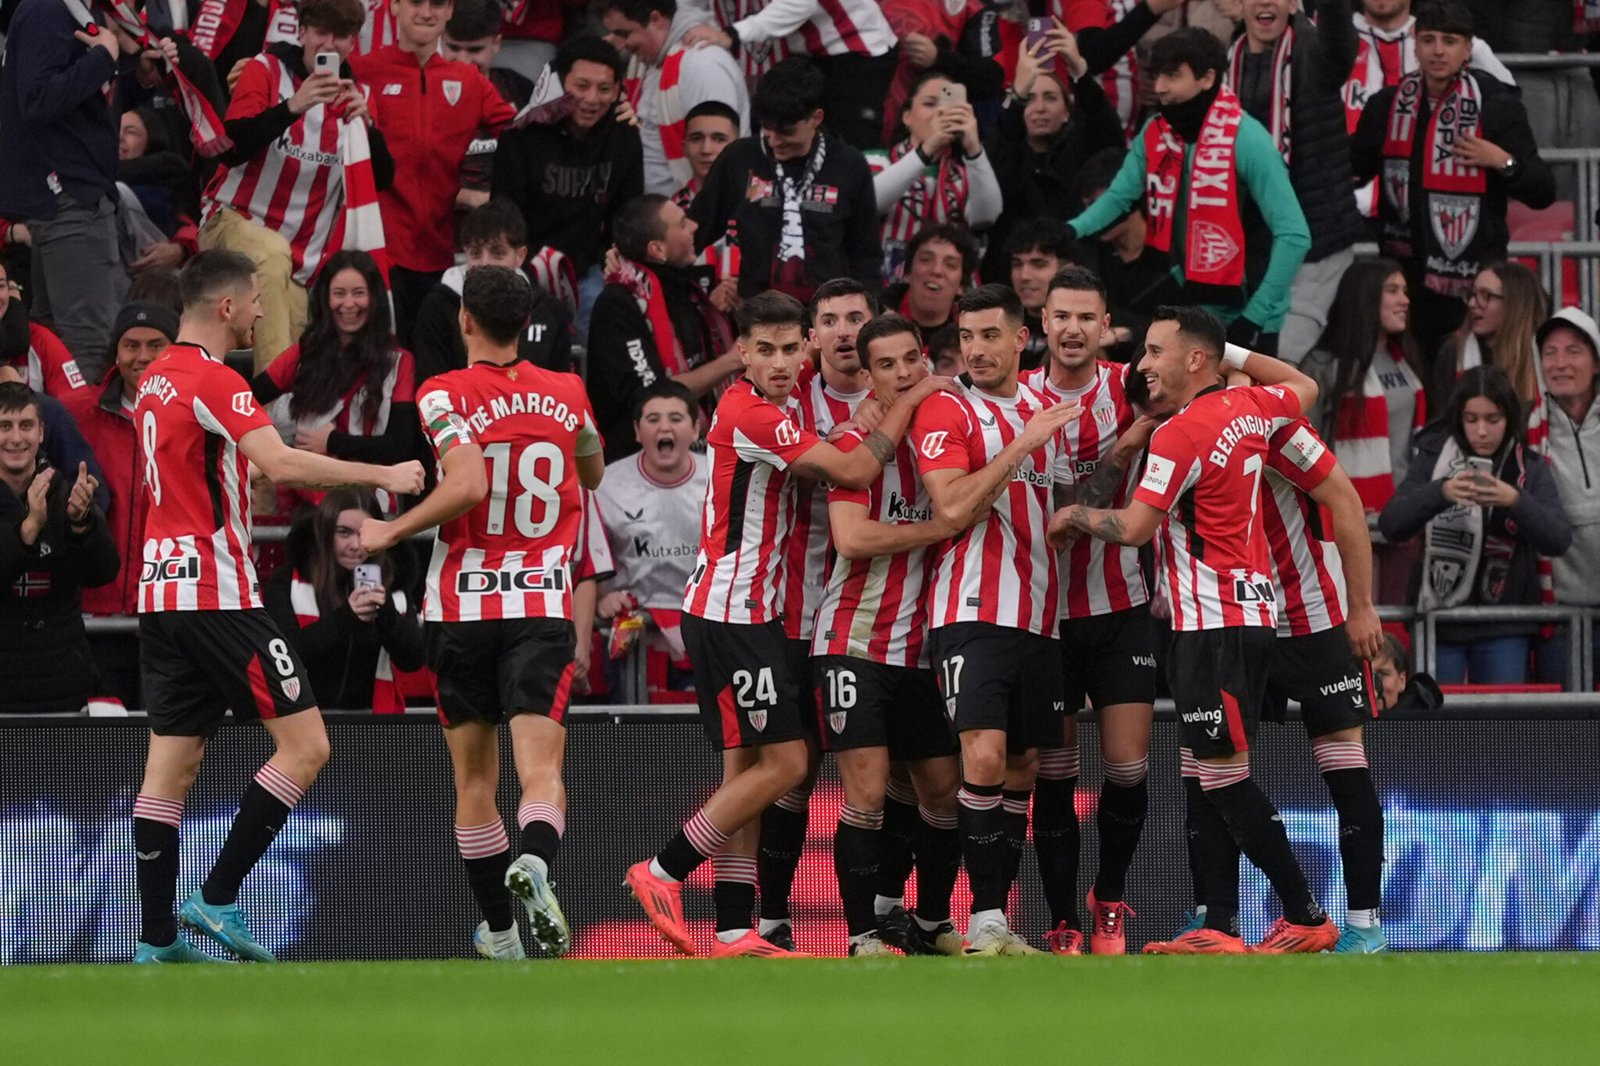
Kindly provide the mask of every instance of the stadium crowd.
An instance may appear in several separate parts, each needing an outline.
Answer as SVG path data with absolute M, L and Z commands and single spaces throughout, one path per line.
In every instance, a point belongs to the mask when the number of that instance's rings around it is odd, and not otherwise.
M 629 883 L 663 934 L 686 949 L 675 885 L 714 857 L 720 953 L 776 953 L 792 942 L 786 903 L 822 750 L 834 752 L 847 797 L 834 850 L 854 953 L 962 950 L 944 900 L 963 862 L 974 890 L 971 948 L 1020 952 L 1003 910 L 1030 819 L 1058 951 L 1120 950 L 1124 875 L 1143 825 L 1150 704 L 1170 693 L 1183 718 L 1198 922 L 1172 950 L 1232 950 L 1240 851 L 1265 871 L 1285 905 L 1276 949 L 1376 950 L 1382 829 L 1359 720 L 1387 707 L 1437 707 L 1443 686 L 1570 687 L 1570 627 L 1520 619 L 1440 622 L 1431 679 L 1377 609 L 1600 605 L 1600 294 L 1544 282 L 1509 246 L 1574 196 L 1540 149 L 1600 147 L 1600 68 L 1510 70 L 1495 53 L 1576 52 L 1600 43 L 1600 4 L 1579 0 L 1114 0 L 23 0 L 4 9 L 0 104 L 0 713 L 76 713 L 86 705 L 152 709 L 175 688 L 140 659 L 183 642 L 151 615 L 258 607 L 282 635 L 257 671 L 295 664 L 278 709 L 440 707 L 458 769 L 457 839 L 485 919 L 475 943 L 488 956 L 521 954 L 509 900 L 526 901 L 535 941 L 555 955 L 568 943 L 548 875 L 565 821 L 558 730 L 570 699 L 698 701 L 725 766 L 725 786 Z M 510 526 L 564 539 L 537 609 L 571 625 L 532 634 L 547 662 L 496 694 L 439 669 L 481 658 L 488 609 L 439 590 L 463 542 Z M 1285 698 L 1299 701 L 1340 820 L 1351 924 L 1332 933 L 1248 772 L 1246 732 Z M 1218 376 L 1261 427 L 1246 525 L 1271 547 L 1266 589 L 1218 563 L 1190 460 L 1227 469 L 1232 451 L 1179 450 L 1176 413 L 1205 414 Z M 573 413 L 555 453 L 481 450 L 486 466 L 452 479 L 447 456 L 488 431 L 434 383 L 503 358 Z M 247 382 L 221 412 L 195 394 L 196 450 L 158 461 L 149 367 L 200 339 Z M 210 489 L 205 537 L 243 594 L 164 602 L 193 548 L 159 518 L 163 478 Z M 1075 712 L 1087 699 L 1101 719 L 1100 857 L 1086 944 L 1078 915 Z M 516 860 L 481 771 L 495 735 L 461 707 L 507 703 L 524 789 Z M 320 767 L 314 737 L 274 733 L 280 751 L 243 803 L 278 824 Z M 1218 628 L 1285 637 L 1241 713 L 1226 673 L 1260 646 L 1203 644 Z M 165 747 L 134 820 L 176 829 L 185 759 Z M 231 840 L 186 925 L 232 903 L 255 845 Z M 1339 684 L 1350 667 L 1358 718 L 1319 708 L 1307 678 Z M 932 709 L 931 721 L 871 723 L 856 702 Z M 486 477 L 487 526 L 471 524 L 462 478 Z M 1216 572 L 1212 588 L 1179 589 L 1177 561 Z M 1062 656 L 1065 679 L 1023 676 L 1043 656 Z M 184 941 L 147 913 L 152 950 Z M 1086 647 L 1131 667 L 1096 669 L 1074 661 Z M 1226 751 L 1204 749 L 1207 723 L 1234 735 Z M 142 617 L 140 636 L 96 620 Z M 914 866 L 919 909 L 900 903 Z M 276 447 L 240 443 L 266 425 Z

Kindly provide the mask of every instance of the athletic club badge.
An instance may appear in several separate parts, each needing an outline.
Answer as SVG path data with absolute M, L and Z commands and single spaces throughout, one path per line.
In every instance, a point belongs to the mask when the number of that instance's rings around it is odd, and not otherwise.
M 459 102 L 462 90 L 462 82 L 458 80 L 445 80 L 441 82 L 443 94 L 448 104 L 453 107 Z
M 1455 261 L 1470 245 L 1478 228 L 1480 216 L 1480 199 L 1475 196 L 1461 196 L 1430 193 L 1430 220 L 1435 237 L 1446 258 Z
M 1197 264 L 1205 273 L 1215 272 L 1239 256 L 1240 248 L 1225 228 L 1207 221 L 1195 221 L 1190 228 L 1190 243 L 1195 252 Z
M 280 684 L 286 698 L 291 701 L 297 700 L 301 691 L 301 683 L 299 677 L 291 677 L 281 681 Z
M 833 711 L 828 714 L 829 726 L 833 733 L 842 735 L 845 728 L 847 717 L 847 711 Z
M 758 732 L 764 731 L 766 725 L 768 720 L 768 711 L 764 708 L 753 708 L 748 711 L 748 718 L 752 727 Z

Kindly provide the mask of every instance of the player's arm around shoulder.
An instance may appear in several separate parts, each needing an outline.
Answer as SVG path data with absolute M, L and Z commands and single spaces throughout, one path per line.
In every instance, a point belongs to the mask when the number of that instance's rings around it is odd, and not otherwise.
M 1276 387 L 1293 394 L 1298 406 L 1297 410 L 1288 411 L 1282 402 L 1284 398 L 1282 392 L 1270 393 L 1278 402 L 1268 401 L 1269 413 L 1275 417 L 1296 418 L 1313 410 L 1320 393 L 1318 381 L 1291 363 L 1230 343 L 1225 346 L 1223 357 L 1224 372 L 1231 369 L 1242 372 L 1258 386 Z
M 871 518 L 866 503 L 850 493 L 836 492 L 830 495 L 828 509 L 829 527 L 835 548 L 840 556 L 852 561 L 896 554 L 936 544 L 953 536 L 957 531 L 936 517 L 914 523 L 886 523 Z
M 897 398 L 876 428 L 866 435 L 859 446 L 847 451 L 825 441 L 817 441 L 793 463 L 795 474 L 849 488 L 861 489 L 869 486 L 892 459 L 898 444 L 910 426 L 914 414 L 923 401 L 939 392 L 948 392 L 956 388 L 951 379 L 929 376 Z

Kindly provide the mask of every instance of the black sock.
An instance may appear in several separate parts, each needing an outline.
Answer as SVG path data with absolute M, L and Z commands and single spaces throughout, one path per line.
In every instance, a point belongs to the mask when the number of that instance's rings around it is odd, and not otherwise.
M 1005 909 L 1009 884 L 1006 874 L 1009 861 L 1009 837 L 1006 814 L 1001 804 L 1002 785 L 976 785 L 965 781 L 958 798 L 958 820 L 963 856 L 972 893 L 973 912 Z
M 545 862 L 549 878 L 553 881 L 554 860 L 559 849 L 561 839 L 553 825 L 541 819 L 532 821 L 522 828 L 519 835 L 519 853 L 538 857 Z
M 1284 915 L 1292 924 L 1315 925 L 1325 920 L 1325 914 L 1311 892 L 1303 872 L 1290 846 L 1284 826 L 1272 804 L 1251 778 L 1205 792 L 1207 796 L 1221 813 L 1235 842 L 1243 852 L 1266 876 L 1279 896 L 1284 908 Z
M 202 885 L 202 896 L 206 903 L 213 905 L 226 905 L 235 903 L 242 882 L 267 849 L 288 818 L 291 808 L 265 788 L 258 777 L 250 782 L 241 798 L 240 807 L 212 870 Z
M 656 860 L 668 876 L 674 880 L 682 882 L 709 858 L 695 847 L 684 830 L 680 829 L 657 854 Z
M 1238 916 L 1239 902 L 1239 851 L 1225 819 L 1208 792 L 1201 788 L 1199 778 L 1185 778 L 1185 785 L 1190 797 L 1189 827 L 1191 848 L 1199 870 L 1196 904 L 1206 906 L 1205 927 L 1235 936 L 1240 935 Z
M 1384 823 L 1382 810 L 1369 769 L 1364 767 L 1327 771 L 1322 774 L 1338 813 L 1340 848 L 1349 909 L 1377 909 L 1381 904 L 1381 881 Z
M 1099 864 L 1095 881 L 1095 896 L 1102 902 L 1120 901 L 1124 898 L 1126 876 L 1139 842 L 1146 817 L 1148 802 L 1147 783 L 1142 779 L 1136 785 L 1124 786 L 1105 781 L 1102 785 L 1096 821 L 1099 838 Z
M 904 896 L 906 882 L 915 864 L 919 872 L 919 887 L 921 883 L 921 856 L 915 852 L 915 835 L 921 822 L 914 797 L 910 802 L 895 795 L 895 782 L 891 781 L 889 794 L 885 799 L 883 828 L 879 835 L 878 872 L 874 889 L 875 894 L 891 898 L 900 898 Z
M 850 807 L 845 809 L 845 813 L 838 822 L 833 844 L 833 860 L 841 898 L 843 902 L 849 935 L 853 937 L 875 930 L 878 924 L 874 908 L 874 888 L 878 871 L 878 843 L 883 834 L 881 829 L 871 828 L 844 820 L 852 814 Z
M 141 941 L 157 948 L 174 944 L 178 935 L 174 913 L 177 880 L 179 869 L 179 830 L 175 825 L 136 816 L 133 820 L 133 837 L 136 856 L 136 878 L 141 910 Z
M 508 849 L 493 855 L 463 859 L 472 893 L 490 930 L 499 932 L 511 929 L 514 923 L 512 911 L 513 898 L 505 883 L 506 870 L 511 860 L 511 853 Z
M 756 885 L 741 881 L 715 880 L 713 887 L 713 897 L 716 915 L 716 932 L 753 928 L 752 916 L 756 900 Z
M 1186 802 L 1185 819 L 1185 842 L 1192 887 L 1192 899 L 1196 909 L 1207 905 L 1200 851 L 1197 841 L 1198 832 L 1196 811 L 1203 801 L 1203 797 L 1198 778 L 1185 775 L 1182 779 Z
M 1064 921 L 1071 930 L 1081 928 L 1076 906 L 1080 845 L 1080 827 L 1075 805 L 1076 777 L 1058 779 L 1039 778 L 1035 783 L 1033 808 L 1034 826 L 1033 838 L 1043 889 L 1050 912 L 1050 922 L 1052 929 Z
M 917 877 L 916 916 L 927 922 L 942 922 L 950 919 L 950 900 L 961 866 L 961 837 L 956 825 L 957 815 L 933 816 L 938 823 L 928 821 L 928 815 L 919 811 L 913 840 Z
M 760 843 L 757 858 L 757 870 L 761 904 L 761 918 L 769 920 L 786 920 L 790 918 L 788 903 L 792 885 L 806 838 L 809 810 L 794 811 L 775 802 L 763 812 L 760 822 Z

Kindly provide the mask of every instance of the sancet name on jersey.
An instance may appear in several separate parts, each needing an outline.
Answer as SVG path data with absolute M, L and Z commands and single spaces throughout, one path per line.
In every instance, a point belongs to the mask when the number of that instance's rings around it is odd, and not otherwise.
M 144 399 L 147 395 L 154 396 L 164 405 L 172 403 L 178 396 L 178 389 L 162 374 L 151 374 L 140 381 L 135 403 Z

